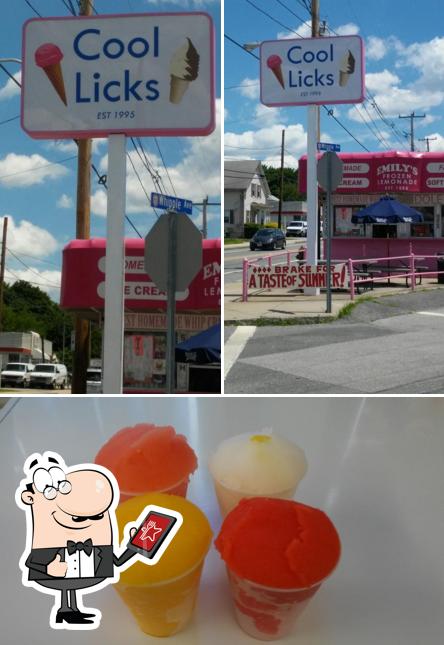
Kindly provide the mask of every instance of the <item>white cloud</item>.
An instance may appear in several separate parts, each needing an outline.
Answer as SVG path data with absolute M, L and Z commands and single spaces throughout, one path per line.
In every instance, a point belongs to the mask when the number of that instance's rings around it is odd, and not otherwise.
M 366 87 L 372 91 L 378 91 L 383 93 L 392 89 L 396 85 L 400 83 L 400 78 L 385 68 L 382 72 L 372 73 L 367 73 L 365 77 L 365 81 Z
M 282 134 L 282 129 L 285 129 L 285 153 L 285 166 L 297 167 L 297 160 L 306 150 L 306 133 L 302 125 L 298 124 L 286 126 L 277 123 L 273 125 L 256 130 L 251 130 L 238 134 L 229 132 L 225 133 L 226 157 L 234 159 L 258 159 L 272 166 L 280 166 L 280 150 Z
M 40 184 L 49 179 L 56 179 L 67 175 L 69 171 L 66 167 L 60 164 L 50 162 L 49 160 L 38 154 L 26 155 L 22 155 L 10 153 L 0 160 L 0 183 L 7 187 L 22 187 Z
M 425 135 L 423 138 L 428 137 L 430 141 L 429 140 L 430 151 L 433 152 L 444 151 L 444 136 L 441 134 L 436 132 L 434 133 Z M 423 140 L 420 144 L 416 144 L 416 146 L 420 146 L 421 150 L 427 151 L 427 142 Z
M 26 281 L 38 287 L 49 295 L 54 300 L 58 302 L 59 300 L 61 277 L 61 272 L 56 270 L 42 270 L 33 266 L 28 269 L 13 268 L 11 267 L 6 269 L 6 274 L 5 279 L 8 284 L 13 284 L 16 282 L 21 280 Z
M 216 129 L 211 135 L 204 137 L 189 137 L 178 141 L 183 142 L 183 158 L 176 166 L 167 166 L 169 175 L 178 196 L 194 201 L 201 202 L 206 195 L 218 196 L 221 192 L 220 155 L 221 120 L 220 116 L 221 104 L 219 98 L 216 102 Z M 146 192 L 149 196 L 151 192 L 165 192 L 170 195 L 174 193 L 160 157 L 150 150 L 149 157 L 154 170 L 159 173 L 166 191 L 160 191 L 153 181 L 136 152 L 131 150 L 129 155 L 141 179 Z M 126 213 L 146 213 L 149 208 L 148 199 L 129 160 L 127 164 L 126 207 Z M 101 216 L 106 216 L 107 195 L 105 189 L 99 188 L 92 194 L 91 209 L 94 214 Z M 107 155 L 99 161 L 99 167 L 101 171 L 106 171 L 107 165 Z
M 335 28 L 335 31 L 337 35 L 355 35 L 359 33 L 359 27 L 354 23 L 346 23 Z
M 407 66 L 415 68 L 422 74 L 419 81 L 422 85 L 431 89 L 435 88 L 438 82 L 444 81 L 444 37 L 434 37 L 431 41 L 420 43 L 414 43 L 406 47 L 399 46 L 398 51 L 400 55 L 400 59 L 397 64 L 400 66 Z
M 381 60 L 386 55 L 388 50 L 387 46 L 386 41 L 378 37 L 374 36 L 371 36 L 367 39 L 365 51 L 365 55 L 367 59 L 376 60 Z
M 73 207 L 73 199 L 69 196 L 65 194 L 62 194 L 56 203 L 57 207 L 69 209 Z
M 6 100 L 20 94 L 20 88 L 13 80 L 9 78 L 5 84 L 0 89 L 0 100 Z M 14 74 L 14 78 L 21 84 L 21 71 Z
M 257 100 L 259 99 L 260 91 L 260 86 L 258 78 L 252 79 L 247 77 L 241 81 L 239 89 L 237 88 L 240 94 L 248 99 Z
M 33 224 L 29 221 L 24 219 L 17 224 L 12 216 L 7 215 L 8 219 L 7 246 L 11 251 L 17 254 L 27 254 L 41 258 L 51 254 L 57 250 L 59 246 L 57 241 L 50 232 Z M 3 217 L 0 217 L 0 228 L 3 228 Z

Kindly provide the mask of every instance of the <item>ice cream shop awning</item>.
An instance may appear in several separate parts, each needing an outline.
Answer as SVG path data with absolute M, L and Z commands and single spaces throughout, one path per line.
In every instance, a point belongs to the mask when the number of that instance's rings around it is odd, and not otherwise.
M 430 193 L 442 193 L 444 189 L 444 152 L 419 153 L 412 152 L 388 151 L 379 153 L 338 153 L 339 158 L 343 161 L 343 180 L 335 192 L 342 193 L 398 193 L 407 192 Z M 306 193 L 307 171 L 307 159 L 305 155 L 299 159 L 299 188 L 300 192 Z
M 87 310 L 103 310 L 104 304 L 105 265 L 106 240 L 101 238 L 88 240 L 74 240 L 64 248 L 63 256 L 61 296 L 61 306 L 66 309 L 82 311 Z M 203 267 L 185 291 L 177 294 L 177 311 L 215 311 L 220 309 L 220 280 L 221 246 L 220 239 L 202 240 L 203 250 Z M 124 287 L 125 307 L 134 311 L 155 310 L 166 310 L 166 295 L 156 287 L 144 270 L 144 255 L 145 241 L 140 239 L 125 239 L 125 283 Z

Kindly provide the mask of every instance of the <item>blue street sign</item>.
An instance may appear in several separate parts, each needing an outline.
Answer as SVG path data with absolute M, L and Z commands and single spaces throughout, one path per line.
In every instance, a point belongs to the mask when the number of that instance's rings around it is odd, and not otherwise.
M 318 142 L 317 145 L 317 150 L 320 151 L 325 151 L 340 152 L 341 148 L 339 144 L 328 143 L 324 142 Z
M 165 195 L 156 193 L 151 193 L 151 206 L 154 208 L 158 208 L 172 210 L 178 213 L 184 213 L 190 215 L 192 214 L 192 201 L 172 196 Z

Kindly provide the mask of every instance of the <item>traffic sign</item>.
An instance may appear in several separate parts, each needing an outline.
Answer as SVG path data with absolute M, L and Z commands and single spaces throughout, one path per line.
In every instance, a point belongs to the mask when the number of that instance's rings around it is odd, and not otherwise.
M 341 148 L 342 147 L 338 144 L 323 142 L 318 142 L 317 145 L 317 150 L 320 151 L 325 151 L 340 152 Z
M 328 192 L 334 191 L 338 187 L 341 182 L 343 173 L 343 163 L 335 152 L 327 152 L 319 159 L 317 166 L 317 176 L 319 184 Z
M 156 208 L 167 209 L 172 210 L 178 213 L 192 214 L 192 201 L 180 198 L 152 192 L 151 195 L 151 207 Z
M 176 219 L 176 292 L 184 291 L 202 267 L 202 236 L 200 232 L 188 216 L 180 216 L 176 213 L 172 213 Z M 168 275 L 168 259 L 169 217 L 171 213 L 163 213 L 145 238 L 145 270 L 152 280 L 160 290 L 167 291 Z

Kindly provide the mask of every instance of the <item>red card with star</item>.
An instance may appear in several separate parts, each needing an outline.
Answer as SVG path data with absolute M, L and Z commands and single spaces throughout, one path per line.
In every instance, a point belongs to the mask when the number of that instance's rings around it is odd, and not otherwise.
M 137 551 L 147 558 L 153 558 L 177 521 L 175 517 L 155 511 L 150 511 L 147 515 L 138 529 L 136 534 L 131 540 L 128 546 L 132 546 Z

